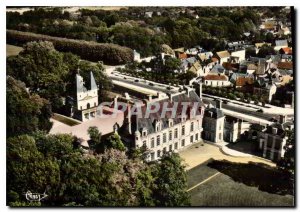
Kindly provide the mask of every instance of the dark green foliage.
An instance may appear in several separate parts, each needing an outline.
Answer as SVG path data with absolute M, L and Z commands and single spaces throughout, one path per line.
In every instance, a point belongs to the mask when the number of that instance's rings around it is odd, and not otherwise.
M 95 153 L 91 154 L 85 153 L 73 143 L 78 139 L 68 134 L 54 135 L 46 135 L 45 133 L 37 132 L 33 136 L 25 135 L 9 138 L 7 142 L 7 201 L 9 206 L 39 206 L 39 204 L 35 205 L 29 204 L 25 198 L 24 194 L 28 191 L 41 193 L 45 192 L 48 196 L 40 202 L 40 206 L 184 206 L 189 205 L 189 199 L 186 190 L 186 174 L 180 158 L 177 154 L 171 155 L 165 155 L 160 162 L 153 162 L 149 164 L 137 157 L 131 159 L 127 156 L 125 151 L 120 151 L 121 147 L 119 139 L 116 134 L 109 138 L 112 145 L 105 148 L 103 153 L 99 154 Z
M 133 53 L 131 49 L 114 44 L 103 44 L 92 42 L 82 41 L 64 38 L 53 37 L 44 35 L 26 32 L 17 31 L 13 30 L 7 30 L 7 43 L 15 45 L 22 45 L 28 42 L 35 41 L 48 41 L 52 42 L 54 46 L 58 51 L 67 52 L 71 52 L 79 56 L 83 59 L 89 60 L 95 62 L 102 61 L 106 64 L 116 65 L 119 64 L 123 64 L 129 62 L 133 60 Z
M 287 131 L 287 136 L 288 138 L 286 144 L 284 148 L 286 152 L 285 153 L 283 158 L 277 162 L 277 166 L 279 167 L 279 169 L 289 172 L 290 174 L 291 172 L 292 178 L 294 181 L 295 167 L 295 136 L 294 131 Z
M 26 89 L 25 84 L 20 81 L 16 80 L 12 77 L 8 76 L 7 79 L 6 93 L 7 97 L 6 101 L 7 107 L 7 135 L 8 137 L 27 133 L 31 133 L 37 130 L 44 130 L 48 132 L 51 128 L 52 124 L 49 120 L 52 114 L 50 105 L 48 101 L 34 94 L 32 95 L 29 94 Z
M 154 169 L 155 177 L 156 175 L 155 184 L 156 186 L 154 192 L 154 196 L 158 206 L 164 206 L 173 207 L 176 206 L 186 206 L 190 205 L 189 199 L 189 195 L 186 190 L 187 190 L 187 178 L 186 173 L 182 164 L 182 160 L 176 152 L 172 154 L 164 154 L 159 163 Z
M 275 55 L 276 53 L 273 47 L 267 45 L 263 45 L 260 49 L 258 53 L 257 54 L 258 57 L 264 58 L 268 55 Z

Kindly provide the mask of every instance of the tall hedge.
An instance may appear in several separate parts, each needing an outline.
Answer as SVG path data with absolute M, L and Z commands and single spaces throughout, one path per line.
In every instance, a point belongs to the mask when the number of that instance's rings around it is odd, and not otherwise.
M 48 41 L 52 42 L 55 47 L 58 51 L 66 52 L 70 52 L 79 56 L 83 59 L 95 62 L 102 61 L 106 64 L 111 65 L 115 65 L 124 64 L 128 62 L 133 61 L 133 53 L 132 49 L 114 44 L 99 43 L 86 41 L 82 40 L 77 40 L 50 36 L 32 33 L 13 30 L 6 30 L 7 38 L 7 43 L 9 44 L 21 46 L 26 43 L 32 41 Z

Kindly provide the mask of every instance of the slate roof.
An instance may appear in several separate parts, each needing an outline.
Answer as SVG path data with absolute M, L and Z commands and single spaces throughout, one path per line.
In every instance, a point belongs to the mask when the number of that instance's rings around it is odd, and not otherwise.
M 217 108 L 208 108 L 210 109 L 206 109 L 204 113 L 204 117 L 210 117 L 216 119 L 224 117 L 224 115 L 223 111 Z M 212 113 L 212 117 L 211 115 Z
M 174 95 L 171 102 L 169 98 L 157 102 L 160 104 L 160 110 L 154 113 L 150 113 L 149 118 L 144 117 L 147 107 L 146 105 L 142 106 L 141 111 L 142 111 L 143 117 L 139 118 L 135 115 L 131 115 L 131 120 L 132 134 L 129 133 L 129 124 L 124 121 L 123 126 L 119 129 L 119 133 L 122 137 L 124 139 L 129 141 L 133 139 L 135 131 L 138 130 L 141 132 L 144 128 L 148 130 L 148 134 L 155 133 L 155 121 L 161 121 L 162 125 L 162 130 L 168 128 L 169 126 L 168 122 L 171 117 L 172 112 L 167 110 L 165 118 L 161 118 L 162 108 L 166 101 L 167 103 L 167 107 L 170 108 L 174 105 L 174 102 L 178 102 L 178 106 L 176 111 L 176 115 L 173 121 L 174 125 L 181 122 L 180 114 L 181 115 L 183 105 L 182 102 L 189 102 L 190 104 L 186 111 L 187 119 L 190 119 L 189 115 L 190 111 L 193 106 L 194 102 L 199 102 L 199 107 L 204 107 L 204 104 L 194 90 L 189 91 L 189 97 L 186 93 L 182 93 L 178 95 Z M 196 111 L 196 115 L 200 115 L 200 111 Z
M 276 46 L 288 46 L 288 41 L 286 40 L 276 40 L 275 42 Z

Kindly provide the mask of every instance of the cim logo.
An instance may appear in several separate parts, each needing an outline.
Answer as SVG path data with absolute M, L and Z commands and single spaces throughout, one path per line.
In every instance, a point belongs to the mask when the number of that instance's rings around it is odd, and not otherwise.
M 36 201 L 40 202 L 40 201 L 48 196 L 45 192 L 43 194 L 35 193 L 30 192 L 32 191 L 27 191 L 25 194 L 26 199 L 29 201 L 34 201 L 38 202 Z

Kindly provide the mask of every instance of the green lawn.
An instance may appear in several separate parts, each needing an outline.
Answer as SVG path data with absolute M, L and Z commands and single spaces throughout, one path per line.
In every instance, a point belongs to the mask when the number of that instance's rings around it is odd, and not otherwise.
M 16 46 L 7 44 L 6 47 L 6 55 L 7 57 L 15 55 L 18 55 L 21 50 L 22 52 L 23 48 Z
M 244 170 L 249 166 L 237 166 L 231 164 L 233 167 L 231 171 L 228 166 L 226 171 L 219 169 L 221 167 L 214 168 L 206 163 L 196 167 L 188 171 L 188 180 L 189 188 L 195 185 L 220 171 L 221 173 L 212 178 L 208 181 L 196 187 L 190 191 L 192 206 L 293 206 L 294 197 L 288 194 L 280 195 L 275 193 L 271 193 L 264 191 L 260 181 L 265 177 L 270 177 L 270 170 L 256 169 L 258 173 L 249 174 L 250 170 L 255 173 L 255 169 L 250 166 L 253 169 Z M 250 187 L 250 180 L 245 177 L 245 172 L 252 177 L 261 176 L 259 179 L 253 179 Z M 276 180 L 270 178 L 265 180 L 269 182 L 276 182 Z M 240 177 L 233 177 L 232 174 L 239 176 Z M 240 175 L 237 171 L 244 172 Z

